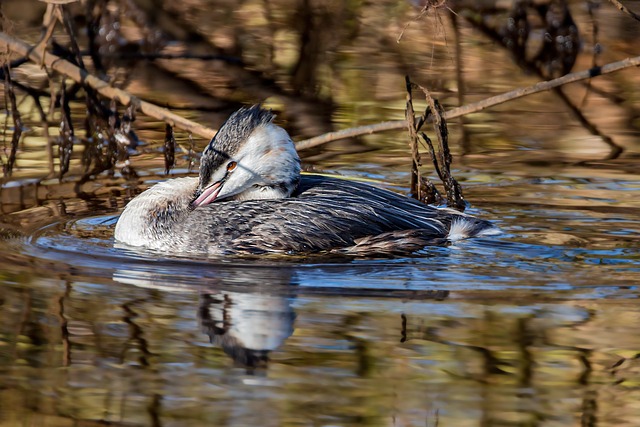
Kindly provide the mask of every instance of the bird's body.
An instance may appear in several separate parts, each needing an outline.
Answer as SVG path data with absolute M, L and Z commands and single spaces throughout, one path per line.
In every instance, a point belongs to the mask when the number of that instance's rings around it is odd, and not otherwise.
M 315 175 L 300 175 L 298 158 L 292 143 L 285 131 L 271 123 L 272 114 L 255 106 L 235 113 L 221 129 L 203 154 L 199 178 L 178 178 L 155 185 L 131 201 L 117 223 L 115 237 L 118 242 L 170 253 L 208 255 L 277 253 L 300 254 L 335 252 L 365 255 L 415 252 L 425 246 L 491 232 L 496 230 L 490 223 L 452 210 L 429 206 L 404 196 L 362 183 Z M 238 129 L 232 129 L 238 114 L 252 123 Z M 236 175 L 244 174 L 243 180 L 233 181 Z

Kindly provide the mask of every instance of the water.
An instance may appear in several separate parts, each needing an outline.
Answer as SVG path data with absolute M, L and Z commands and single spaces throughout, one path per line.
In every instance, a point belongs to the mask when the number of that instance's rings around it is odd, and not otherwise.
M 637 421 L 638 375 L 640 269 L 635 206 L 620 206 L 605 214 L 583 198 L 582 205 L 550 208 L 506 203 L 477 208 L 476 213 L 497 220 L 504 233 L 496 238 L 467 240 L 448 247 L 428 248 L 414 257 L 386 259 L 238 259 L 194 260 L 138 254 L 113 247 L 114 214 L 60 219 L 22 237 L 7 239 L 3 244 L 2 365 L 6 424 L 64 425 L 70 418 L 142 425 L 479 425 L 573 425 L 579 420 L 612 425 L 632 425 Z M 547 200 L 561 196 L 566 183 L 556 182 L 536 191 Z M 606 183 L 613 194 L 629 184 Z
M 637 122 L 639 77 L 636 69 L 591 83 L 603 91 L 613 84 L 626 103 L 618 105 L 600 92 L 590 93 L 584 110 L 625 151 L 614 159 L 608 146 L 585 130 L 550 93 L 530 97 L 468 117 L 464 136 L 458 123 L 450 123 L 455 175 L 462 183 L 473 214 L 491 220 L 503 231 L 500 236 L 462 241 L 448 247 L 432 247 L 404 258 L 286 257 L 195 259 L 132 251 L 113 244 L 113 227 L 123 206 L 141 189 L 165 179 L 162 155 L 163 125 L 142 117 L 134 124 L 143 140 L 130 157 L 140 179 L 102 175 L 81 184 L 80 146 L 73 155 L 70 172 L 62 182 L 46 176 L 45 139 L 32 118 L 12 179 L 3 181 L 0 197 L 0 425 L 67 425 L 103 424 L 164 426 L 307 426 L 481 426 L 640 425 L 640 197 L 640 135 Z M 337 128 L 404 117 L 403 73 L 397 63 L 395 37 L 416 12 L 382 3 L 355 10 L 360 35 L 334 49 L 341 55 L 325 59 L 334 75 L 317 74 L 320 88 L 334 97 L 331 124 Z M 334 144 L 302 155 L 308 168 L 377 181 L 378 185 L 406 193 L 409 174 L 405 132 L 392 132 Z M 408 27 L 399 48 L 416 81 L 429 86 L 447 107 L 456 104 L 452 36 L 445 43 L 439 21 L 428 15 L 422 27 L 416 21 Z M 508 56 L 468 27 L 464 27 L 468 98 L 479 99 L 538 80 L 513 66 Z M 637 29 L 602 4 L 600 36 L 611 60 L 632 55 Z M 168 77 L 144 80 L 153 67 L 139 63 L 133 81 L 144 96 L 166 96 L 148 85 L 164 85 L 177 91 L 165 101 L 189 100 L 185 114 L 212 125 L 221 121 L 195 108 L 200 99 Z M 181 146 L 173 176 L 189 174 L 188 136 L 177 132 Z M 282 122 L 298 140 L 317 131 L 301 130 L 289 111 Z M 588 43 L 588 18 L 578 3 L 571 5 Z M 274 66 L 282 72 L 291 61 L 287 50 L 278 51 Z M 244 8 L 235 19 L 262 28 Z M 584 86 L 567 89 L 577 101 L 584 97 Z M 76 128 L 82 128 L 83 105 L 71 105 L 78 113 Z M 577 70 L 590 66 L 588 54 L 579 56 Z M 259 46 L 245 53 L 250 60 L 264 55 Z M 375 43 L 386 33 L 393 35 L 393 44 Z M 213 17 L 211 32 L 229 22 Z M 218 90 L 209 80 L 202 90 Z M 291 48 L 286 32 L 278 36 Z M 277 2 L 279 16 L 288 9 Z M 194 141 L 201 150 L 207 141 Z

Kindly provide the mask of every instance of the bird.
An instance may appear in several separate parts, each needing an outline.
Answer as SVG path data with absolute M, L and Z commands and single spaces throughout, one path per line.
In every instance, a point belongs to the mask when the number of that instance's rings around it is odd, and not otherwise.
M 433 206 L 394 192 L 364 183 L 321 175 L 301 174 L 301 161 L 289 133 L 273 122 L 275 114 L 258 104 L 235 111 L 220 128 L 202 153 L 198 177 L 180 177 L 156 184 L 131 200 L 117 220 L 114 237 L 118 245 L 133 248 L 143 248 L 168 254 L 192 256 L 206 256 L 283 254 L 288 255 L 339 254 L 362 256 L 412 254 L 430 245 L 440 245 L 470 237 L 495 234 L 497 229 L 491 222 L 444 207 Z

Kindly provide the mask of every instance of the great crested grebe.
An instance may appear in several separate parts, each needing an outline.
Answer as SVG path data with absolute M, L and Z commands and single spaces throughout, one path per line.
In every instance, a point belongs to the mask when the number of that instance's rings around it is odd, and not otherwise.
M 202 155 L 199 176 L 173 179 L 155 185 L 132 200 L 126 207 L 115 226 L 115 238 L 118 242 L 137 247 L 143 247 L 168 253 L 210 255 L 279 253 L 304 254 L 329 252 L 363 255 L 386 254 L 408 254 L 426 246 L 496 232 L 491 223 L 450 209 L 431 206 L 393 192 L 361 183 L 329 177 L 300 174 L 300 160 L 290 136 L 284 129 L 272 123 L 274 116 L 272 112 L 255 105 L 249 108 L 242 108 L 231 115 L 205 149 Z

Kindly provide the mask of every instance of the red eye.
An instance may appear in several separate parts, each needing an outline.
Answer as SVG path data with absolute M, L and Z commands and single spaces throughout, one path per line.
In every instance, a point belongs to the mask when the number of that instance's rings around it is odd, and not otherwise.
M 237 162 L 233 161 L 232 161 L 228 163 L 227 167 L 227 171 L 230 172 L 234 171 L 235 170 L 237 166 Z

